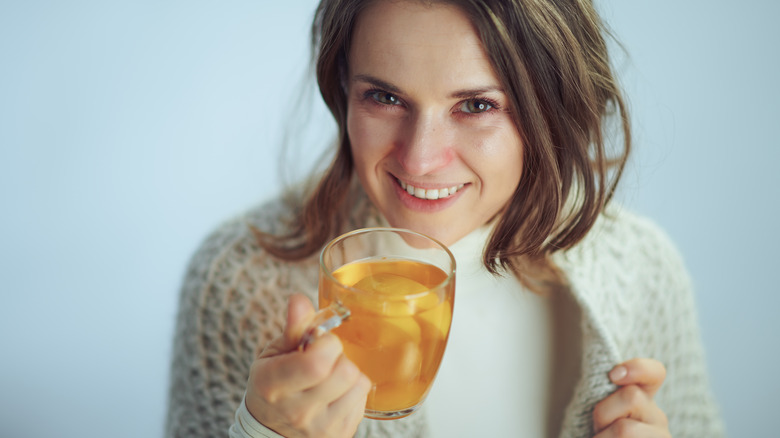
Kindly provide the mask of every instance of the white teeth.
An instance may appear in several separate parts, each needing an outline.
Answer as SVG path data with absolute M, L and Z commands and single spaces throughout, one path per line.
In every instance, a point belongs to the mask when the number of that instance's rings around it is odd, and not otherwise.
M 433 200 L 445 198 L 455 194 L 458 190 L 464 186 L 463 184 L 447 188 L 437 189 L 427 189 L 418 188 L 399 180 L 400 185 L 405 191 L 411 195 L 421 199 Z

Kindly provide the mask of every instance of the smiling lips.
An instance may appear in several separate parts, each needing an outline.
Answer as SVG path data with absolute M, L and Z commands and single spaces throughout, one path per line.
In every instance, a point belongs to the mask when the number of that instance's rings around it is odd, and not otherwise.
M 453 195 L 464 186 L 464 184 L 448 187 L 436 189 L 426 189 L 415 187 L 403 181 L 399 180 L 398 181 L 401 187 L 409 194 L 419 199 L 432 200 L 447 198 Z

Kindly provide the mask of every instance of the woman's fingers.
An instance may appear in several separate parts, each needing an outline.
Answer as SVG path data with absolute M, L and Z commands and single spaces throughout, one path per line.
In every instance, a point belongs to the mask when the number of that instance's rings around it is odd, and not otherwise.
M 668 422 L 666 416 L 653 400 L 654 396 L 663 383 L 666 375 L 666 370 L 662 363 L 653 359 L 638 358 L 629 360 L 614 367 L 609 374 L 610 380 L 619 386 L 618 390 L 597 404 L 593 410 L 594 430 L 598 433 L 611 429 L 626 427 L 623 420 L 630 420 L 643 423 L 668 433 Z
M 324 381 L 319 384 L 304 391 L 301 397 L 307 397 L 313 400 L 319 400 L 325 405 L 329 405 L 350 390 L 357 382 L 362 375 L 357 366 L 342 354 L 335 363 L 330 374 L 331 378 Z
M 367 397 L 372 385 L 371 381 L 364 374 L 359 373 L 358 377 L 352 386 L 343 396 L 331 403 L 328 407 L 328 414 L 326 418 L 337 418 L 342 420 L 333 422 L 330 426 L 337 429 L 333 435 L 342 435 L 353 436 L 362 419 L 367 400 Z
M 305 351 L 295 350 L 286 354 L 257 360 L 258 372 L 264 378 L 256 379 L 247 395 L 247 409 L 260 421 L 280 433 L 294 431 L 315 436 L 352 436 L 361 420 L 371 383 L 343 353 L 340 341 L 335 335 L 328 333 L 313 342 Z
M 315 341 L 304 351 L 293 350 L 287 353 L 261 359 L 254 363 L 263 367 L 263 379 L 257 379 L 256 390 L 268 400 L 272 402 L 278 399 L 281 394 L 301 392 L 317 386 L 330 377 L 336 363 L 342 356 L 343 348 L 341 342 L 335 335 L 327 333 Z
M 643 389 L 651 399 L 653 397 L 662 384 L 666 376 L 666 370 L 662 363 L 654 359 L 642 358 L 635 358 L 622 363 L 613 368 L 609 374 L 611 381 L 619 386 L 632 385 L 637 385 Z
M 333 333 L 326 333 L 313 342 L 304 350 L 298 348 L 300 338 L 315 316 L 315 310 L 309 299 L 302 295 L 294 295 L 289 299 L 286 323 L 283 334 L 269 345 L 252 364 L 246 396 L 246 407 L 253 416 L 268 427 L 284 435 L 299 436 L 352 436 L 362 418 L 370 383 L 354 364 L 344 355 L 341 341 Z
M 630 419 L 658 427 L 667 427 L 667 418 L 661 409 L 655 404 L 650 396 L 640 387 L 634 384 L 622 387 L 596 405 L 593 412 L 594 428 L 596 432 L 601 432 L 623 419 Z
M 671 436 L 667 429 L 660 429 L 652 425 L 632 419 L 622 418 L 614 423 L 608 428 L 595 435 L 594 438 L 670 438 Z

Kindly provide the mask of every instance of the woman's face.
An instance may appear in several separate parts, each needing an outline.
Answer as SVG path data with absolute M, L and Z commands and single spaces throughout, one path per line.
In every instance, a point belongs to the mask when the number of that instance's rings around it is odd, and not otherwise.
M 468 18 L 458 8 L 440 4 L 427 6 L 415 1 L 378 1 L 362 12 L 356 23 L 349 55 L 347 131 L 358 177 L 370 198 L 392 226 L 410 229 L 430 235 L 449 245 L 487 222 L 506 205 L 519 183 L 521 176 L 523 144 L 508 110 L 508 100 Z

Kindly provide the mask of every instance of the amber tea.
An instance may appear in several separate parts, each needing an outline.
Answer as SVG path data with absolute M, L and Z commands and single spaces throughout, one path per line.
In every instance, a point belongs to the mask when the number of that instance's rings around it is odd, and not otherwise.
M 403 412 L 420 404 L 432 384 L 445 349 L 451 323 L 453 294 L 447 291 L 455 286 L 452 282 L 445 282 L 447 274 L 435 266 L 417 261 L 384 259 L 354 262 L 340 268 L 332 274 L 339 284 L 324 280 L 320 288 L 320 306 L 328 306 L 336 299 L 351 312 L 350 318 L 333 331 L 342 341 L 345 353 L 374 384 L 368 398 L 366 410 L 379 412 L 398 411 Z M 351 286 L 350 290 L 341 285 Z

